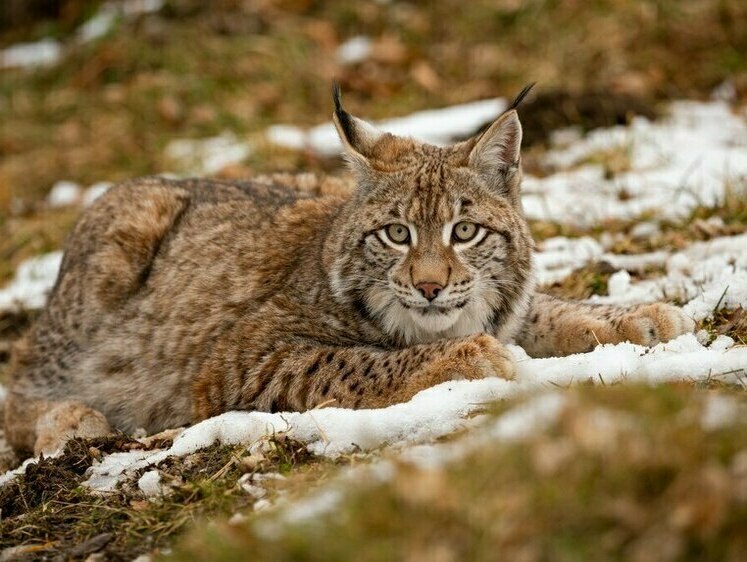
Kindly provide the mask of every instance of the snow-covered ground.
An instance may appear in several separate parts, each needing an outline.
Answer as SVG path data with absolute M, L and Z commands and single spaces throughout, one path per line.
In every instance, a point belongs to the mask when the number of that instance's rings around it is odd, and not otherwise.
M 182 431 L 169 449 L 109 454 L 93 466 L 86 484 L 98 490 L 110 490 L 124 477 L 150 468 L 139 484 L 145 493 L 157 494 L 161 484 L 152 467 L 170 455 L 185 456 L 214 443 L 244 443 L 259 451 L 268 435 L 284 431 L 316 453 L 331 457 L 393 445 L 424 462 L 455 453 L 444 445 L 432 445 L 434 439 L 483 422 L 480 411 L 485 403 L 520 395 L 536 396 L 523 411 L 503 415 L 491 430 L 492 438 L 513 439 L 534 427 L 550 422 L 563 403 L 563 394 L 556 387 L 591 381 L 596 384 L 631 381 L 653 384 L 675 380 L 702 382 L 714 380 L 743 387 L 747 380 L 747 348 L 723 336 L 710 343 L 701 335 L 687 335 L 650 349 L 626 343 L 600 346 L 592 352 L 562 358 L 530 359 L 520 347 L 511 347 L 519 366 L 516 380 L 491 379 L 445 383 L 420 393 L 409 402 L 378 410 L 351 410 L 329 408 L 300 413 L 229 412 Z M 640 238 L 657 233 L 659 219 L 685 216 L 694 205 L 717 205 L 728 188 L 747 178 L 747 128 L 744 115 L 734 115 L 724 103 L 673 103 L 668 117 L 657 123 L 638 119 L 630 126 L 598 130 L 549 151 L 546 162 L 557 171 L 544 178 L 526 177 L 523 200 L 528 216 L 564 223 L 593 225 L 610 218 L 633 218 L 645 211 L 653 217 L 634 229 Z M 678 252 L 659 251 L 633 256 L 610 253 L 611 237 L 555 238 L 543 242 L 536 256 L 539 281 L 545 284 L 561 281 L 586 265 L 604 261 L 617 271 L 609 280 L 609 295 L 595 297 L 590 301 L 625 305 L 677 298 L 695 320 L 705 320 L 720 309 L 747 308 L 747 233 L 694 243 Z M 378 124 L 384 129 L 441 144 L 467 133 L 505 108 L 504 100 L 490 100 L 443 110 L 424 112 Z M 11 284 L 0 290 L 0 311 L 18 306 L 40 308 L 54 280 L 61 256 L 57 252 L 23 264 Z M 328 154 L 340 150 L 330 123 L 308 131 L 279 125 L 266 133 L 273 142 Z M 229 155 L 239 157 L 251 149 L 233 137 L 222 137 L 228 145 L 203 144 L 173 145 L 171 150 L 204 167 L 227 146 Z M 84 204 L 106 189 L 106 183 L 86 189 L 62 182 L 50 192 L 49 205 Z M 606 180 L 601 165 L 587 164 L 596 154 L 621 151 L 627 160 L 626 170 Z M 630 275 L 654 267 L 662 269 L 661 275 L 634 282 Z M 729 408 L 715 403 L 713 420 Z M 9 472 L 0 482 L 13 477 Z

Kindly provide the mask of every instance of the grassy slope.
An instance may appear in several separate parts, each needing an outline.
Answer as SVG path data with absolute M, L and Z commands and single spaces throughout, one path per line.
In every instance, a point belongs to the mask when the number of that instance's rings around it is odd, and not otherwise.
M 469 10 L 454 0 L 428 4 L 324 2 L 289 0 L 261 2 L 246 10 L 238 1 L 219 0 L 209 12 L 198 1 L 172 0 L 163 14 L 124 23 L 105 39 L 75 48 L 60 66 L 28 72 L 0 72 L 0 281 L 7 279 L 22 258 L 58 247 L 76 216 L 75 210 L 48 210 L 40 203 L 54 180 L 71 179 L 87 184 L 170 169 L 162 150 L 172 138 L 208 136 L 229 129 L 251 138 L 270 123 L 316 124 L 329 118 L 329 82 L 339 77 L 346 92 L 346 104 L 354 111 L 376 119 L 483 97 L 514 94 L 524 83 L 538 79 L 541 88 L 627 92 L 649 100 L 685 96 L 703 97 L 726 77 L 733 77 L 742 96 L 747 88 L 747 7 L 737 0 L 674 2 L 595 1 L 472 2 Z M 693 558 L 700 552 L 727 552 L 736 520 L 744 526 L 744 510 L 712 487 L 708 467 L 722 480 L 738 448 L 746 448 L 743 426 L 710 435 L 697 428 L 686 404 L 699 404 L 705 390 L 685 389 L 656 392 L 618 388 L 572 392 L 588 412 L 596 402 L 613 403 L 646 421 L 651 434 L 637 435 L 646 451 L 671 450 L 672 458 L 664 463 L 665 481 L 655 490 L 636 490 L 654 468 L 622 453 L 619 467 L 607 453 L 576 448 L 579 464 L 551 474 L 539 473 L 531 455 L 567 442 L 579 448 L 570 420 L 527 446 L 500 445 L 437 475 L 433 490 L 443 491 L 446 503 L 438 503 L 439 495 L 408 499 L 409 483 L 432 475 L 404 470 L 394 484 L 354 493 L 341 512 L 351 519 L 323 520 L 320 528 L 296 529 L 286 544 L 253 535 L 249 528 L 204 532 L 179 554 L 185 559 L 261 551 L 271 558 L 336 559 L 360 551 L 375 561 L 395 549 L 420 557 L 450 559 L 489 554 L 487 547 L 499 540 L 516 558 L 539 559 L 548 553 L 578 556 L 600 549 L 611 557 L 631 556 L 650 540 Z M 0 545 L 44 545 L 28 558 L 66 552 L 104 533 L 113 533 L 103 548 L 114 561 L 170 543 L 196 520 L 250 509 L 252 502 L 236 486 L 243 449 L 207 450 L 193 469 L 176 462 L 164 472 L 183 475 L 168 500 L 145 502 L 132 485 L 104 500 L 80 489 L 82 469 L 96 456 L 95 450 L 79 451 L 70 461 L 83 463 L 57 479 L 30 481 L 24 517 L 0 520 Z M 661 239 L 644 243 L 623 236 L 618 251 L 681 247 L 686 241 L 710 237 L 696 222 L 715 213 L 724 218 L 726 233 L 744 230 L 747 220 L 743 196 L 734 196 L 720 210 L 698 210 L 689 222 L 666 225 Z M 678 502 L 678 482 L 694 482 L 707 490 L 692 503 L 700 521 L 710 521 L 709 495 L 719 498 L 716 521 L 700 539 L 697 524 L 673 530 L 669 524 L 652 524 L 653 536 L 636 520 L 666 520 Z M 243 165 L 226 173 L 244 175 L 271 169 L 323 169 L 330 165 L 313 157 L 260 147 Z M 309 459 L 286 465 L 288 493 L 299 493 L 336 472 L 336 467 Z M 337 65 L 333 52 L 342 40 L 356 34 L 370 35 L 376 42 L 373 59 L 348 68 Z M 587 271 L 552 289 L 560 295 L 583 296 L 604 290 L 607 272 Z M 633 223 L 608 224 L 589 232 L 539 222 L 532 226 L 536 236 L 598 234 L 603 230 L 628 233 Z M 707 328 L 747 339 L 747 321 L 742 311 L 736 317 L 720 318 Z M 0 44 L 42 35 L 50 26 L 0 36 Z M 283 463 L 273 457 L 261 470 L 275 470 Z M 600 154 L 613 174 L 621 165 Z M 523 523 L 506 527 L 505 511 Z M 620 514 L 605 500 L 621 498 Z
M 280 560 L 339 561 L 354 559 L 374 562 L 397 559 L 418 560 L 694 560 L 743 560 L 747 553 L 747 539 L 743 533 L 747 520 L 747 426 L 743 422 L 718 429 L 703 429 L 705 391 L 685 387 L 616 387 L 577 388 L 566 392 L 569 405 L 558 422 L 522 443 L 497 443 L 485 447 L 446 467 L 429 469 L 399 463 L 391 481 L 381 484 L 358 483 L 345 489 L 344 500 L 333 510 L 296 524 L 281 525 L 279 534 L 262 531 L 277 520 L 273 514 L 256 516 L 244 524 L 205 528 L 187 538 L 172 559 L 181 561 Z M 737 396 L 742 409 L 747 405 L 744 394 Z
M 53 225 L 66 217 L 42 216 L 49 229 L 27 237 L 26 217 L 39 211 L 38 202 L 57 179 L 69 179 L 86 184 L 169 170 L 162 153 L 170 138 L 208 136 L 227 129 L 251 136 L 271 123 L 313 124 L 326 120 L 330 113 L 329 85 L 335 77 L 343 83 L 349 108 L 375 118 L 497 95 L 511 95 L 527 82 L 538 81 L 542 89 L 590 90 L 633 93 L 645 99 L 705 95 L 726 77 L 733 78 L 740 92 L 747 90 L 747 8 L 740 0 L 639 2 L 630 0 L 497 2 L 486 0 L 471 1 L 469 10 L 456 0 L 425 4 L 325 2 L 281 0 L 247 4 L 226 0 L 206 4 L 195 0 L 171 0 L 161 14 L 124 22 L 106 38 L 83 46 L 70 45 L 70 52 L 61 65 L 33 71 L 3 71 L 0 79 L 0 262 L 12 264 L 44 247 L 44 238 L 59 245 L 61 237 Z M 281 168 L 306 169 L 325 166 L 311 157 L 261 148 L 236 173 Z M 335 49 L 344 39 L 357 34 L 370 35 L 376 42 L 371 60 L 343 67 L 335 61 Z M 0 34 L 0 44 L 23 39 L 20 30 Z M 51 30 L 48 24 L 26 31 L 29 38 Z M 12 270 L 6 264 L 0 270 L 0 280 Z

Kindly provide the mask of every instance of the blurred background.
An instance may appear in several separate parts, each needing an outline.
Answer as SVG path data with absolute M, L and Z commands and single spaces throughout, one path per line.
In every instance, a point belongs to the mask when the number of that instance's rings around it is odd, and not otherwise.
M 660 100 L 680 98 L 704 99 L 721 90 L 738 104 L 747 94 L 747 3 L 740 0 L 583 0 L 368 1 L 264 0 L 132 0 L 103 2 L 92 0 L 3 0 L 0 15 L 0 219 L 0 282 L 7 280 L 21 259 L 57 247 L 78 211 L 42 204 L 54 183 L 66 179 L 84 186 L 158 172 L 185 172 L 167 148 L 174 139 L 198 139 L 227 133 L 253 145 L 239 161 L 208 173 L 236 178 L 276 169 L 333 170 L 340 164 L 303 151 L 282 150 L 262 142 L 261 133 L 276 122 L 307 126 L 330 120 L 330 85 L 335 78 L 342 83 L 347 109 L 372 119 L 400 116 L 418 110 L 517 93 L 526 83 L 537 81 L 536 111 L 526 112 L 527 142 L 542 141 L 542 132 L 570 122 L 591 126 L 621 119 L 630 110 L 652 116 Z

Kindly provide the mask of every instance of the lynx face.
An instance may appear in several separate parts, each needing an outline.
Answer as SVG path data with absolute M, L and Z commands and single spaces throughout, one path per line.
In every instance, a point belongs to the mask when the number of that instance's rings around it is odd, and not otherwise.
M 531 256 L 532 242 L 518 202 L 520 127 L 514 111 L 505 115 L 482 137 L 452 147 L 440 148 L 380 133 L 365 123 L 349 116 L 336 119 L 354 171 L 358 177 L 358 190 L 347 210 L 344 242 L 340 242 L 330 276 L 333 290 L 340 299 L 354 301 L 360 312 L 374 321 L 387 333 L 409 344 L 482 332 L 497 333 L 513 330 L 512 318 L 524 311 L 531 289 Z M 491 158 L 493 166 L 482 161 Z
M 409 182 L 398 174 L 397 186 L 379 186 L 362 209 L 359 232 L 360 253 L 355 258 L 360 274 L 351 273 L 347 280 L 362 297 L 367 310 L 381 321 L 387 332 L 402 335 L 406 341 L 426 341 L 440 337 L 465 335 L 483 331 L 490 325 L 492 314 L 525 283 L 525 276 L 518 274 L 513 261 L 527 255 L 529 250 L 520 232 L 516 240 L 512 233 L 520 219 L 507 202 L 493 195 L 464 171 L 445 169 L 430 177 L 441 184 L 424 189 L 421 181 L 424 170 L 415 170 Z M 382 197 L 390 202 L 381 209 Z

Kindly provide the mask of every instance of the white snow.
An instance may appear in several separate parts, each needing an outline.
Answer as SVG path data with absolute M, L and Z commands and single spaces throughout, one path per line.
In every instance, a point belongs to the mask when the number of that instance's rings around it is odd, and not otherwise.
M 682 218 L 696 205 L 712 206 L 723 199 L 728 181 L 747 177 L 747 124 L 744 117 L 733 113 L 725 102 L 676 102 L 671 104 L 669 116 L 654 123 L 638 117 L 629 127 L 620 126 L 592 131 L 583 139 L 565 148 L 552 151 L 546 159 L 559 170 L 546 178 L 525 177 L 523 204 L 528 217 L 579 225 L 592 225 L 609 218 L 630 219 L 652 210 L 664 218 Z M 585 163 L 591 156 L 606 151 L 619 151 L 630 159 L 630 170 L 606 180 L 602 165 Z
M 93 202 L 106 192 L 114 183 L 108 182 L 98 182 L 88 187 L 83 194 L 82 201 L 83 206 L 86 207 L 90 206 Z
M 342 43 L 336 50 L 336 58 L 339 63 L 344 65 L 353 64 L 366 60 L 372 52 L 373 46 L 372 40 L 366 36 L 355 36 Z
M 539 245 L 539 249 L 534 256 L 534 261 L 536 269 L 537 280 L 540 285 L 551 284 L 564 279 L 577 269 L 600 258 L 603 253 L 603 248 L 597 241 L 590 237 L 573 238 L 555 237 L 546 240 Z
M 440 109 L 422 111 L 403 117 L 379 122 L 375 124 L 380 130 L 403 136 L 413 137 L 435 145 L 447 145 L 455 139 L 473 133 L 482 125 L 499 115 L 506 107 L 506 100 L 499 98 L 468 103 Z M 268 128 L 266 136 L 270 142 L 293 149 L 303 148 L 329 156 L 339 154 L 342 148 L 333 123 L 328 122 L 307 130 L 289 125 L 275 125 Z
M 57 62 L 62 57 L 62 47 L 60 43 L 51 39 L 44 39 L 36 42 L 19 43 L 6 48 L 0 51 L 0 69 L 11 68 L 20 68 L 51 65 Z
M 589 302 L 608 304 L 628 305 L 674 299 L 687 303 L 682 309 L 695 320 L 703 320 L 719 309 L 733 310 L 739 307 L 747 308 L 747 234 L 716 238 L 710 241 L 694 243 L 686 249 L 671 255 L 666 259 L 666 275 L 633 283 L 625 272 L 619 272 L 610 277 L 609 296 L 593 296 Z M 616 266 L 628 264 L 635 266 L 663 262 L 664 254 L 645 254 L 640 261 L 636 262 L 636 256 L 630 256 L 628 260 L 608 255 L 601 257 Z
M 92 17 L 81 25 L 76 32 L 79 41 L 83 43 L 91 41 L 102 37 L 109 33 L 113 28 L 116 22 L 118 15 L 117 10 L 113 9 L 111 4 L 107 3 Z
M 160 473 L 156 470 L 151 470 L 144 473 L 138 480 L 138 488 L 144 493 L 146 497 L 151 497 L 161 495 L 163 492 Z
M 105 2 L 94 15 L 77 29 L 76 34 L 79 41 L 83 43 L 97 39 L 106 35 L 112 30 L 119 18 L 124 17 L 134 17 L 143 14 L 151 13 L 159 11 L 164 6 L 164 0 L 127 0 L 123 2 Z
M 91 18 L 79 26 L 75 33 L 75 37 L 79 43 L 89 42 L 104 36 L 113 28 L 119 18 L 124 17 L 130 18 L 142 14 L 157 12 L 164 6 L 164 0 L 126 0 L 122 2 L 105 2 Z M 26 68 L 53 65 L 61 60 L 65 49 L 62 43 L 50 38 L 45 38 L 38 41 L 19 43 L 10 46 L 0 51 L 0 70 L 10 68 Z
M 171 160 L 184 172 L 194 174 L 212 174 L 218 172 L 226 166 L 240 162 L 251 153 L 251 148 L 246 142 L 239 140 L 235 135 L 226 132 L 218 136 L 202 139 L 179 139 L 171 141 L 166 147 L 165 154 Z
M 12 281 L 0 290 L 0 312 L 7 310 L 16 310 L 20 308 L 37 309 L 44 307 L 49 290 L 53 287 L 62 258 L 62 252 L 57 251 L 24 261 L 19 266 Z
M 47 198 L 47 203 L 52 207 L 62 207 L 74 205 L 81 199 L 82 190 L 81 186 L 76 183 L 69 181 L 63 180 L 55 183 L 52 187 Z

